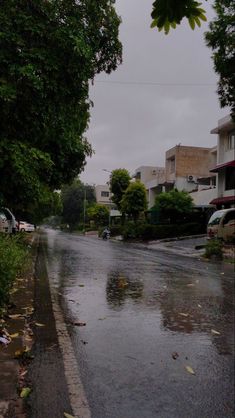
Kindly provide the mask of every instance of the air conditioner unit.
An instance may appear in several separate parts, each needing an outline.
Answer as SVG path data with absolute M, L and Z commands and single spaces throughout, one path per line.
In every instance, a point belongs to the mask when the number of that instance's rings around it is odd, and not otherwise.
M 196 176 L 192 175 L 188 175 L 187 177 L 187 181 L 191 183 L 197 183 L 197 179 Z

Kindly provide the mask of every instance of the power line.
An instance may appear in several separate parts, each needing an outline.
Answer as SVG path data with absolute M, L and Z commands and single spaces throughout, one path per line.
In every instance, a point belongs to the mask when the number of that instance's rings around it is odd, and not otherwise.
M 111 84 L 128 85 L 141 85 L 160 86 L 193 86 L 197 87 L 214 86 L 215 88 L 216 84 L 214 83 L 167 83 L 140 81 L 113 81 L 97 80 L 93 82 L 95 83 Z

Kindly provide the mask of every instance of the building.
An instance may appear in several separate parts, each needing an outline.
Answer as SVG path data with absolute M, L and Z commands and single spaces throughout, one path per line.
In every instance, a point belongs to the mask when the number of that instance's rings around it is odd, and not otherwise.
M 111 194 L 110 189 L 108 184 L 104 185 L 96 185 L 95 188 L 95 193 L 96 201 L 98 204 L 102 204 L 107 206 L 110 207 L 112 206 Z
M 194 190 L 198 190 L 198 185 L 200 181 L 206 183 L 210 186 L 215 186 L 216 176 L 209 171 L 215 159 L 215 154 L 211 148 L 177 145 L 166 152 L 166 160 L 165 164 L 166 174 L 166 184 L 172 184 L 172 187 L 189 192 Z
M 218 209 L 223 208 L 235 207 L 235 124 L 229 115 L 218 121 L 218 126 L 211 131 L 212 134 L 217 134 L 217 161 L 213 168 L 211 169 L 211 173 L 217 173 L 218 178 L 217 185 L 217 194 L 216 198 L 212 199 L 210 203 L 216 205 Z
M 147 193 L 148 206 L 149 208 L 153 206 L 155 202 L 155 198 L 157 193 L 161 192 L 162 188 L 162 187 L 158 185 L 162 184 L 165 180 L 165 168 L 163 167 L 151 166 L 139 166 L 135 171 L 135 173 L 133 177 L 137 180 L 140 180 L 145 186 Z

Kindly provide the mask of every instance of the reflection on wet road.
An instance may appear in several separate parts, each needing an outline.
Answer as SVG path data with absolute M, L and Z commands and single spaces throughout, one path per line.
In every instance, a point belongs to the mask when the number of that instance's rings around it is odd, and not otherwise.
M 73 320 L 87 323 L 85 327 L 75 327 L 68 325 L 93 418 L 212 418 L 233 417 L 234 400 L 233 395 L 234 282 L 232 265 L 214 264 L 175 255 L 142 249 L 138 246 L 62 233 L 57 231 L 48 231 L 48 259 L 49 277 L 61 296 L 61 303 L 69 325 Z

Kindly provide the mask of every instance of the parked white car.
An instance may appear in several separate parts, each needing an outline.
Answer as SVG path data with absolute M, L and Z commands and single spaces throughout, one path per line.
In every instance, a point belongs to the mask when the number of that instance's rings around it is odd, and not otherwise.
M 7 233 L 8 233 L 8 221 L 4 213 L 0 209 L 0 232 Z
M 18 230 L 22 232 L 34 232 L 34 229 L 35 231 L 34 225 L 27 223 L 29 222 L 23 221 L 19 221 L 18 226 Z
M 4 214 L 7 220 L 8 228 L 8 230 L 4 232 L 10 233 L 15 233 L 17 230 L 17 225 L 15 217 L 9 209 L 4 207 L 0 207 L 0 212 Z

